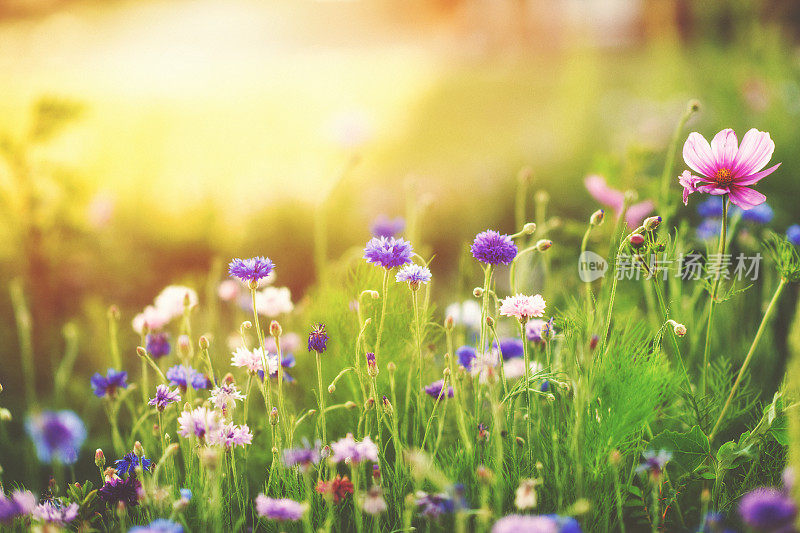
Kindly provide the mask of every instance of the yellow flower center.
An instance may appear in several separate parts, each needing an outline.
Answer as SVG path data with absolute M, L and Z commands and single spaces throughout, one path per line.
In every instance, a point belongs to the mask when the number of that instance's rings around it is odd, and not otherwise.
M 732 172 L 728 169 L 723 168 L 718 170 L 715 175 L 714 178 L 717 184 L 724 186 L 729 185 L 733 180 L 733 176 Z

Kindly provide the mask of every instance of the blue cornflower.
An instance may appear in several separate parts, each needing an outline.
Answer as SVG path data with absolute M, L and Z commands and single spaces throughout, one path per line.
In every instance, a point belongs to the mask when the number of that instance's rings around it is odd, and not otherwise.
M 171 390 L 167 385 L 161 384 L 157 386 L 155 397 L 150 399 L 148 403 L 149 405 L 157 407 L 158 411 L 163 411 L 169 404 L 180 401 L 181 397 L 177 389 Z
M 142 455 L 141 459 L 132 452 L 125 454 L 122 459 L 116 461 L 115 466 L 117 473 L 121 475 L 128 474 L 135 477 L 135 469 L 140 463 L 144 472 L 150 472 L 152 468 L 152 462 L 143 455 Z
M 721 230 L 721 222 L 719 219 L 711 218 L 705 218 L 699 225 L 696 230 L 696 235 L 699 240 L 704 241 L 709 240 L 714 238 L 718 238 Z
M 766 202 L 746 210 L 742 210 L 734 205 L 729 208 L 729 216 L 741 215 L 742 220 L 753 222 L 760 224 L 768 224 L 774 217 L 774 211 Z M 697 206 L 697 213 L 704 218 L 721 218 L 723 210 L 722 198 L 716 196 L 712 196 Z
M 192 494 L 191 490 L 187 488 L 181 488 L 179 492 L 181 498 L 187 501 L 191 501 L 193 495 Z
M 274 263 L 268 258 L 259 256 L 254 258 L 244 259 L 235 258 L 229 264 L 228 271 L 230 276 L 238 279 L 244 283 L 252 282 L 257 284 L 257 282 L 269 276 L 275 268 Z
M 556 522 L 558 529 L 558 533 L 583 533 L 579 524 L 573 517 L 567 517 L 555 514 L 542 515 Z
M 396 274 L 395 278 L 397 282 L 407 282 L 412 291 L 418 289 L 420 284 L 426 284 L 430 282 L 431 278 L 431 273 L 428 267 L 419 265 L 412 263 L 410 263 L 403 266 Z
M 183 533 L 184 530 L 182 525 L 167 519 L 157 519 L 145 526 L 137 526 L 130 529 L 127 533 Z
M 389 269 L 403 265 L 411 262 L 411 256 L 413 251 L 411 243 L 402 238 L 386 237 L 373 237 L 366 245 L 363 258 L 369 263 L 374 264 Z
M 477 234 L 471 247 L 471 252 L 474 258 L 484 263 L 492 265 L 502 264 L 507 265 L 515 258 L 518 252 L 517 247 L 511 238 L 507 235 L 501 234 L 493 230 L 487 230 Z
M 196 390 L 205 389 L 209 387 L 209 381 L 203 374 L 188 366 L 182 365 L 175 365 L 167 370 L 165 375 L 170 381 L 173 386 L 178 386 L 184 393 L 190 384 Z
M 460 365 L 466 370 L 469 371 L 471 370 L 473 360 L 477 357 L 477 351 L 474 347 L 468 346 L 460 346 L 456 351 L 456 356 Z
M 800 246 L 800 224 L 794 224 L 788 228 L 786 232 L 786 236 L 789 241 L 796 246 Z
M 512 358 L 521 357 L 524 355 L 523 350 L 524 348 L 521 339 L 515 338 L 504 338 L 499 341 L 500 351 L 504 360 L 507 360 Z M 493 342 L 492 347 L 496 350 L 498 347 L 498 342 Z
M 760 224 L 768 224 L 774 217 L 774 210 L 765 202 L 742 212 L 742 219 Z
M 453 512 L 455 506 L 451 496 L 445 493 L 437 494 L 429 494 L 419 490 L 416 494 L 416 504 L 419 509 L 420 515 L 429 518 L 435 519 L 443 514 Z
M 444 383 L 442 379 L 430 383 L 432 384 L 423 387 L 424 392 L 430 396 L 435 399 L 443 398 L 454 398 L 454 391 L 452 386 L 447 386 L 447 390 L 444 394 L 442 390 L 444 386 Z
M 79 450 L 86 438 L 86 428 L 81 419 L 72 411 L 64 410 L 60 411 L 44 411 L 28 417 L 26 424 L 26 430 L 34 442 L 39 460 L 44 463 L 51 463 L 54 459 L 63 464 L 72 464 L 76 462 Z
M 550 382 L 547 380 L 543 380 L 540 385 L 540 391 L 543 392 L 547 392 L 550 388 Z
M 98 489 L 98 493 L 102 501 L 110 506 L 118 502 L 122 502 L 129 507 L 137 506 L 139 503 L 139 492 L 142 487 L 141 482 L 135 477 L 130 476 L 126 478 L 112 478 L 105 482 L 103 486 Z
M 773 488 L 762 487 L 754 490 L 742 497 L 738 509 L 744 523 L 755 530 L 768 532 L 793 531 L 792 525 L 797 514 L 797 507 L 792 498 L 780 490 Z
M 379 215 L 374 221 L 371 230 L 372 235 L 375 237 L 393 237 L 402 232 L 405 228 L 405 222 L 403 218 L 398 217 L 391 219 L 384 215 Z
M 697 205 L 697 213 L 704 218 L 718 218 L 722 217 L 723 208 L 722 199 L 716 196 L 711 196 L 706 200 Z
M 314 351 L 320 354 L 326 350 L 327 342 L 329 338 L 326 332 L 325 325 L 321 323 L 317 323 L 312 329 L 308 337 L 308 352 Z
M 127 388 L 127 372 L 123 371 L 118 371 L 110 367 L 107 371 L 106 377 L 97 372 L 92 376 L 90 381 L 96 396 L 101 397 L 108 396 L 113 398 L 118 388 Z
M 146 350 L 154 359 L 158 359 L 169 354 L 171 349 L 168 333 L 151 333 L 146 336 Z

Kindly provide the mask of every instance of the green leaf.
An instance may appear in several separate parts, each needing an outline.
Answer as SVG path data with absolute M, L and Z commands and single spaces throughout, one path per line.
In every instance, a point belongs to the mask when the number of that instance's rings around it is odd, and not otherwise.
M 710 444 L 707 437 L 697 425 L 690 430 L 683 433 L 667 430 L 654 437 L 650 442 L 650 448 L 657 450 L 663 449 L 672 453 L 672 459 L 670 463 L 684 473 L 691 473 L 701 465 L 710 454 Z
M 722 445 L 716 453 L 717 467 L 717 471 L 718 475 L 723 473 L 728 470 L 736 468 L 745 462 L 751 457 L 750 446 L 742 446 L 734 441 L 728 441 Z

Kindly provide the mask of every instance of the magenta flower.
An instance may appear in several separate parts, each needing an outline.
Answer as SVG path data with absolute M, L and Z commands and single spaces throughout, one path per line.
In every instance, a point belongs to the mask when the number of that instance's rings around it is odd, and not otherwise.
M 590 175 L 585 178 L 584 183 L 587 190 L 594 199 L 613 210 L 618 218 L 623 209 L 625 194 L 621 191 L 612 188 L 607 185 L 605 178 L 599 175 Z M 638 227 L 642 221 L 654 208 L 654 203 L 650 200 L 644 201 L 628 206 L 625 216 L 625 220 L 630 227 Z
M 679 183 L 684 187 L 683 202 L 687 205 L 689 193 L 702 192 L 714 195 L 728 194 L 732 203 L 744 210 L 750 209 L 765 202 L 766 196 L 746 186 L 756 183 L 776 170 L 781 163 L 761 171 L 771 159 L 775 146 L 768 133 L 750 129 L 745 135 L 740 146 L 735 133 L 732 129 L 725 129 L 716 134 L 709 145 L 703 136 L 695 132 L 691 133 L 684 144 L 683 155 L 686 163 L 699 177 L 686 170 L 679 178 Z

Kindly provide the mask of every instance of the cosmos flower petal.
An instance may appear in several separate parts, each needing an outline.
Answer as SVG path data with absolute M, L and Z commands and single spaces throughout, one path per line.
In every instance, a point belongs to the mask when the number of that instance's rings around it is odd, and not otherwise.
M 739 148 L 734 166 L 731 170 L 735 176 L 747 176 L 760 170 L 768 163 L 772 156 L 775 146 L 774 142 L 770 139 L 770 134 L 766 132 L 761 132 L 754 128 L 746 133 Z
M 744 210 L 750 209 L 765 202 L 766 200 L 766 196 L 756 190 L 746 187 L 734 186 L 730 188 L 730 199 L 732 203 Z
M 607 185 L 606 181 L 601 175 L 590 175 L 585 178 L 584 185 L 591 196 L 600 203 L 609 207 L 618 212 L 622 210 L 624 199 L 624 193 L 620 191 L 613 189 Z
M 692 132 L 688 137 L 683 148 L 683 156 L 686 163 L 692 170 L 704 176 L 713 176 L 716 172 L 714 167 L 715 161 L 714 154 L 709 144 L 703 136 L 696 132 Z
M 653 211 L 655 204 L 650 199 L 630 206 L 626 212 L 625 219 L 629 227 L 638 227 L 646 216 Z
M 782 164 L 779 163 L 767 169 L 736 180 L 736 185 L 741 186 L 749 185 L 757 183 L 758 181 L 774 172 Z
M 717 133 L 711 142 L 711 148 L 714 155 L 715 161 L 718 168 L 726 168 L 730 169 L 736 158 L 738 150 L 738 139 L 733 129 L 728 128 Z

